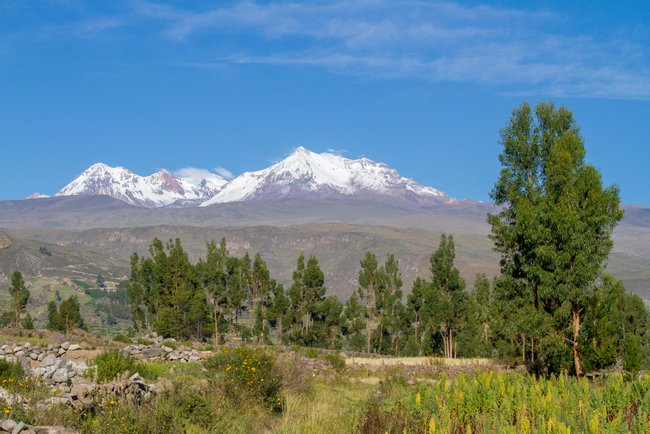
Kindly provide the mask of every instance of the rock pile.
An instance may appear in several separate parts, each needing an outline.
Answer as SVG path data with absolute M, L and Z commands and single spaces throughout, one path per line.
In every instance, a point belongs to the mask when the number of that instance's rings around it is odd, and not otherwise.
M 205 357 L 208 352 L 200 352 L 194 349 L 186 348 L 181 346 L 176 349 L 174 349 L 161 343 L 155 343 L 150 345 L 136 345 L 134 344 L 125 346 L 121 351 L 126 355 L 130 355 L 138 359 L 145 359 L 149 361 L 163 361 L 180 362 L 185 363 L 198 361 Z
M 0 347 L 0 358 L 10 361 L 19 361 L 26 373 L 30 373 L 34 376 L 40 378 L 46 382 L 52 384 L 58 384 L 67 385 L 77 377 L 83 375 L 89 367 L 84 363 L 77 363 L 66 359 L 65 355 L 71 352 L 77 351 L 81 349 L 81 345 L 65 342 L 61 344 L 49 344 L 43 347 L 26 343 L 19 345 L 13 345 L 5 344 Z
M 104 401 L 108 399 L 135 404 L 139 404 L 150 399 L 154 391 L 154 386 L 146 384 L 144 380 L 140 375 L 136 373 L 128 378 L 121 379 L 108 383 L 99 384 L 83 382 L 80 382 L 72 386 L 70 392 L 66 393 L 59 399 L 79 410 L 86 410 L 92 408 L 97 405 L 105 405 Z
M 31 426 L 21 422 L 16 422 L 10 419 L 0 422 L 0 433 L 25 434 L 76 434 L 77 432 L 61 426 Z

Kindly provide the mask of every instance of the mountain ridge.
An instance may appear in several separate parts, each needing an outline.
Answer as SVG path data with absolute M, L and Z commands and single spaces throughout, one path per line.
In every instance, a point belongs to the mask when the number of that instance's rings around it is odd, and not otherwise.
M 328 152 L 316 153 L 299 146 L 291 154 L 281 161 L 259 171 L 247 172 L 228 180 L 208 171 L 198 170 L 200 176 L 178 176 L 164 169 L 147 176 L 141 176 L 121 166 L 112 167 L 102 163 L 95 163 L 55 194 L 55 196 L 93 196 L 106 195 L 134 206 L 146 208 L 166 208 L 205 207 L 222 203 L 283 199 L 288 198 L 323 199 L 346 199 L 350 198 L 391 202 L 398 201 L 421 204 L 457 202 L 445 193 L 432 187 L 423 185 L 412 179 L 404 177 L 384 163 L 379 163 L 366 158 L 350 159 Z

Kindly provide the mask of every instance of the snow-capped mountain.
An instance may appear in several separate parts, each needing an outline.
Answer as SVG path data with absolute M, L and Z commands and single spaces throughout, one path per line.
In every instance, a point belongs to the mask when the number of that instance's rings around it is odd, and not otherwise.
M 135 206 L 146 207 L 160 207 L 173 205 L 178 202 L 181 206 L 189 204 L 196 205 L 207 200 L 212 197 L 226 184 L 226 180 L 215 174 L 204 171 L 204 176 L 198 176 L 178 177 L 163 169 L 149 176 L 140 176 L 122 167 L 112 167 L 102 163 L 97 163 L 88 168 L 69 184 L 59 191 L 55 196 L 88 195 L 107 195 Z
M 397 171 L 383 164 L 364 158 L 356 160 L 349 159 L 330 153 L 314 153 L 300 146 L 284 160 L 265 169 L 254 172 L 246 172 L 225 184 L 221 190 L 200 206 L 231 202 L 285 198 L 360 198 L 371 199 L 408 200 L 422 202 L 433 200 L 447 202 L 452 201 L 446 194 L 431 187 L 423 186 L 412 179 L 402 177 Z
M 435 202 L 449 203 L 453 201 L 443 192 L 420 184 L 412 179 L 403 177 L 395 170 L 386 165 L 364 158 L 353 160 L 330 153 L 314 153 L 300 146 L 283 160 L 263 170 L 244 173 L 229 181 L 209 171 L 190 168 L 179 171 L 175 175 L 164 169 L 148 176 L 140 176 L 123 167 L 112 167 L 98 162 L 83 172 L 73 181 L 58 192 L 55 196 L 90 195 L 107 195 L 138 207 L 185 207 L 206 206 L 222 203 L 285 198 L 347 198 L 422 203 Z

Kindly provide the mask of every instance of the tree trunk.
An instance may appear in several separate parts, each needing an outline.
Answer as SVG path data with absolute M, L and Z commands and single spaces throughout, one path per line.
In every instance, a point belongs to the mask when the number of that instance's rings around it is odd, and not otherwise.
M 382 323 L 383 317 L 380 317 L 379 320 L 378 330 L 379 332 L 379 353 L 381 354 L 382 349 L 383 337 Z
M 370 308 L 367 308 L 367 353 L 370 354 L 371 332 L 370 317 Z
M 573 352 L 574 363 L 575 369 L 575 373 L 577 377 L 582 377 L 583 373 L 580 362 L 579 347 L 580 323 L 581 320 L 580 315 L 580 309 L 575 305 L 572 310 L 573 334 L 572 348 Z
M 216 303 L 213 309 L 214 329 L 214 337 L 215 349 L 219 347 L 219 338 L 218 319 L 217 306 Z
M 534 338 L 532 339 L 531 340 L 531 361 L 534 365 L 535 361 L 535 352 L 534 348 L 535 342 Z
M 454 346 L 453 335 L 453 331 L 450 327 L 449 335 L 450 343 L 450 358 L 454 358 L 455 356 Z

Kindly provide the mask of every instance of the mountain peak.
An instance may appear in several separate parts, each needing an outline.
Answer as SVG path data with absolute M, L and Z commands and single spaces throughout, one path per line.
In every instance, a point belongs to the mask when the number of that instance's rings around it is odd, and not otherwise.
M 136 206 L 151 207 L 159 207 L 171 205 L 177 202 L 195 202 L 200 203 L 214 196 L 225 182 L 219 183 L 217 179 L 211 179 L 209 183 L 202 179 L 198 182 L 191 178 L 179 178 L 175 176 L 166 169 L 162 169 L 149 176 L 140 176 L 122 167 L 112 167 L 103 163 L 95 163 L 83 172 L 74 180 L 58 192 L 55 196 L 88 195 L 107 195 Z
M 228 182 L 220 192 L 201 206 L 205 206 L 217 203 L 251 200 L 265 200 L 291 197 L 298 198 L 302 197 L 319 198 L 400 199 L 419 202 L 432 200 L 441 201 L 449 201 L 447 195 L 433 188 L 424 186 L 411 179 L 402 177 L 398 172 L 384 164 L 375 162 L 366 158 L 354 160 L 327 152 L 316 153 L 300 146 L 283 160 L 265 169 L 254 172 L 247 172 Z
M 181 207 L 254 200 L 270 200 L 282 198 L 307 198 L 311 199 L 330 198 L 395 202 L 403 201 L 419 203 L 443 202 L 448 204 L 452 200 L 444 193 L 431 187 L 424 186 L 412 179 L 403 177 L 395 170 L 385 164 L 375 162 L 367 158 L 349 159 L 329 152 L 317 153 L 299 145 L 285 159 L 265 169 L 253 172 L 246 172 L 229 181 L 207 170 L 188 167 L 173 173 L 163 168 L 148 176 L 140 176 L 122 167 L 112 167 L 103 163 L 94 164 L 56 194 L 57 196 L 80 195 L 107 195 L 136 206 L 147 207 Z

